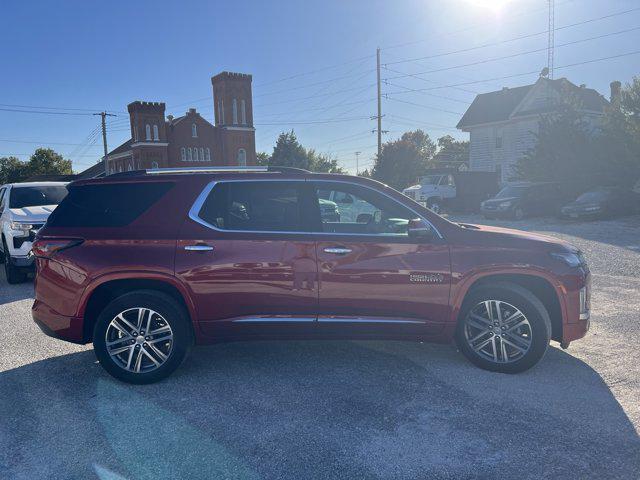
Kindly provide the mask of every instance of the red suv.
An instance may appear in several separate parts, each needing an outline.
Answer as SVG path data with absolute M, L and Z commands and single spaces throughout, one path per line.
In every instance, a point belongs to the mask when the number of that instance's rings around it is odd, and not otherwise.
M 39 233 L 33 248 L 37 266 L 33 318 L 45 333 L 75 343 L 93 343 L 98 360 L 111 375 L 131 383 L 150 383 L 165 377 L 180 365 L 191 345 L 241 339 L 308 338 L 385 339 L 450 342 L 454 337 L 465 356 L 483 369 L 511 373 L 527 370 L 542 358 L 551 338 L 565 346 L 584 336 L 589 327 L 590 273 L 579 250 L 548 237 L 507 229 L 450 222 L 383 184 L 359 177 L 311 173 L 288 168 L 256 169 L 164 169 L 116 174 L 105 179 L 76 181 L 68 186 L 69 193 Z

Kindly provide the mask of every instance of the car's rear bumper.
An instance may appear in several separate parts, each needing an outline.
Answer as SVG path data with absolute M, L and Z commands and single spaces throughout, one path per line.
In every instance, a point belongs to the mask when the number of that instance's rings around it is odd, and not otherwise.
M 505 209 L 489 209 L 481 207 L 480 211 L 482 215 L 488 217 L 501 218 L 505 218 L 513 216 L 513 211 L 511 208 Z
M 49 336 L 70 342 L 82 344 L 85 343 L 83 332 L 83 318 L 63 316 L 39 300 L 35 300 L 32 309 L 32 318 L 42 331 Z

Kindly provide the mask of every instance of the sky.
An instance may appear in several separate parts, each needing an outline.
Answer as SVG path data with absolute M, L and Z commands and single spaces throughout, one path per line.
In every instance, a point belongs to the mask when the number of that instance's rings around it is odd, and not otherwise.
M 294 130 L 303 146 L 334 156 L 347 171 L 355 172 L 357 151 L 359 169 L 370 167 L 376 150 L 375 121 L 370 118 L 376 114 L 376 48 L 381 48 L 384 141 L 396 139 L 405 131 L 421 128 L 435 139 L 446 134 L 465 140 L 468 136 L 454 127 L 476 94 L 533 83 L 547 62 L 547 0 L 394 0 L 254 1 L 231 2 L 196 0 L 174 1 L 113 1 L 105 2 L 31 0 L 27 2 L 2 2 L 0 17 L 0 156 L 15 155 L 24 160 L 39 146 L 50 147 L 72 160 L 75 172 L 92 166 L 103 155 L 98 117 L 91 114 L 105 109 L 118 116 L 108 118 L 108 141 L 110 150 L 129 138 L 127 104 L 135 100 L 166 102 L 168 114 L 179 116 L 193 106 L 209 121 L 214 121 L 210 76 L 225 70 L 252 74 L 257 151 L 271 152 L 279 132 Z M 640 73 L 640 0 L 555 0 L 555 78 L 563 77 L 595 89 L 608 98 L 611 80 L 627 82 Z

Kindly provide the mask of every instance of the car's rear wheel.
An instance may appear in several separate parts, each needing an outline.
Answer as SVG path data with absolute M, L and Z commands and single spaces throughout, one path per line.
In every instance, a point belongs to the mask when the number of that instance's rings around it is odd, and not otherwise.
M 107 372 L 118 379 L 129 383 L 144 384 L 156 382 L 170 375 L 181 363 L 185 357 L 191 344 L 191 333 L 188 316 L 180 305 L 168 295 L 156 291 L 143 290 L 132 292 L 118 297 L 109 303 L 99 315 L 95 325 L 93 340 L 95 353 L 100 363 Z
M 497 283 L 493 285 L 482 286 L 472 290 L 465 299 L 459 318 L 456 340 L 463 354 L 476 365 L 487 370 L 505 373 L 517 373 L 527 370 L 539 362 L 546 352 L 551 337 L 551 323 L 548 313 L 540 300 L 527 290 L 517 285 L 505 283 Z

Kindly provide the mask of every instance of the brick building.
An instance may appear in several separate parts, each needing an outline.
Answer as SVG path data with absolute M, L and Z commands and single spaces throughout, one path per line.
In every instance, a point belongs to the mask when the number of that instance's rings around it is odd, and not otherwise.
M 215 126 L 208 122 L 192 107 L 181 117 L 165 116 L 165 103 L 134 101 L 127 106 L 130 117 L 131 138 L 113 150 L 106 156 L 106 174 L 138 169 L 176 167 L 254 165 L 256 161 L 255 142 L 255 130 L 253 126 L 251 75 L 227 72 L 223 72 L 211 78 Z

